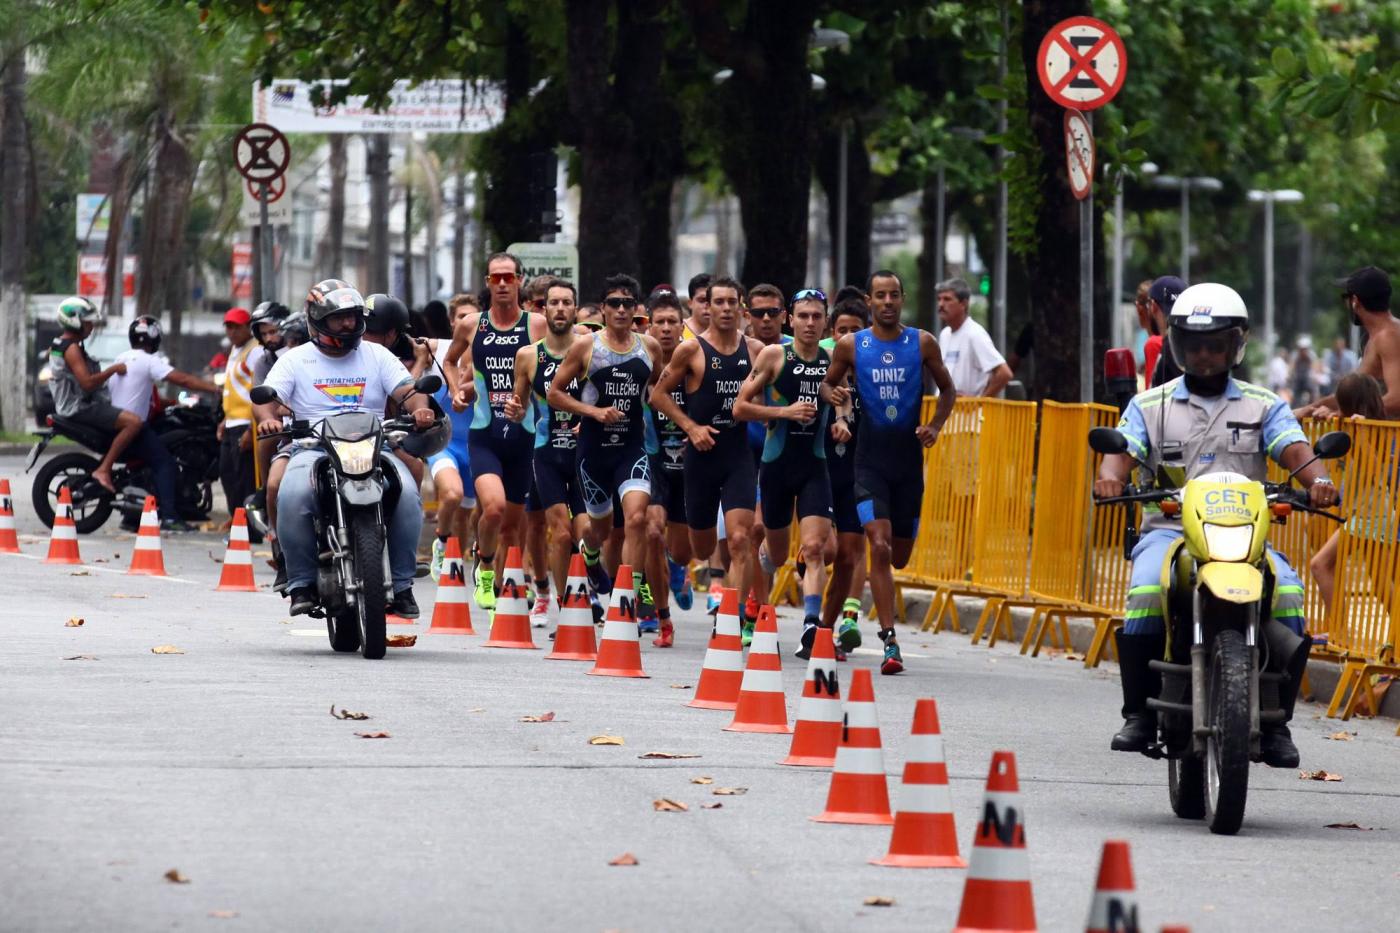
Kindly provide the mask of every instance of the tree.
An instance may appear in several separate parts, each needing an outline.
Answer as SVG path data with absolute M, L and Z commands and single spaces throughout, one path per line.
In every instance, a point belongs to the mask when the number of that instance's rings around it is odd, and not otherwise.
M 25 102 L 26 79 L 25 56 L 22 50 L 6 47 L 3 68 L 0 72 L 0 196 L 4 197 L 0 205 L 0 429 L 17 432 L 22 430 L 28 393 L 25 389 L 27 339 L 25 331 L 28 317 L 24 281 L 27 240 L 26 231 L 29 165 Z

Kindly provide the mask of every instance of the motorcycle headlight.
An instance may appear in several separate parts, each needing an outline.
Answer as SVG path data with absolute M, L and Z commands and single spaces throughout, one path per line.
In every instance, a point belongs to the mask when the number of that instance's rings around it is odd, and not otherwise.
M 1253 525 L 1226 526 L 1208 523 L 1202 525 L 1209 559 L 1218 561 L 1237 562 L 1246 560 L 1250 552 L 1254 530 Z
M 373 469 L 375 458 L 375 436 L 358 441 L 330 440 L 330 444 L 344 472 L 351 476 L 361 476 L 367 474 Z

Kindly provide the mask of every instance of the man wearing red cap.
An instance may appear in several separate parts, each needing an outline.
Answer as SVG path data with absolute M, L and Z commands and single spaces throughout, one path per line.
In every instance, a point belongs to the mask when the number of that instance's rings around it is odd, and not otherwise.
M 254 382 L 255 351 L 259 350 L 259 343 L 252 338 L 251 315 L 246 309 L 234 307 L 224 315 L 224 328 L 230 344 L 225 372 L 222 401 L 224 417 L 218 432 L 221 443 L 219 468 L 221 482 L 230 514 L 244 503 L 255 487 L 252 437 L 251 432 L 252 405 L 249 394 Z

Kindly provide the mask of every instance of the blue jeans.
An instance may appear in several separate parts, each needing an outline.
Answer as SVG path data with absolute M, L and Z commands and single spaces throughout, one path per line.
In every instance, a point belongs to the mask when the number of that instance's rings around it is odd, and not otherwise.
M 177 464 L 157 433 L 148 425 L 141 430 L 128 448 L 128 456 L 138 457 L 149 466 L 155 488 L 153 492 L 157 500 L 160 520 L 179 520 L 176 485 L 177 477 Z
M 318 449 L 300 449 L 292 456 L 279 488 L 277 500 L 277 536 L 286 561 L 289 590 L 313 586 L 316 580 L 318 546 L 313 521 L 318 507 L 312 486 L 313 466 L 327 454 Z M 380 461 L 396 470 L 402 489 L 393 512 L 388 517 L 389 523 L 387 540 L 394 593 L 411 588 L 417 565 L 417 546 L 422 526 L 422 508 L 418 489 L 406 467 L 397 457 L 386 453 Z
M 1176 529 L 1156 529 L 1142 536 L 1132 554 L 1132 569 L 1126 616 L 1123 630 L 1125 634 L 1159 634 L 1164 631 L 1162 573 L 1162 564 L 1170 547 L 1183 536 Z M 1301 579 L 1280 553 L 1268 546 L 1267 552 L 1272 561 L 1275 577 L 1272 616 L 1301 637 L 1304 631 L 1303 588 Z

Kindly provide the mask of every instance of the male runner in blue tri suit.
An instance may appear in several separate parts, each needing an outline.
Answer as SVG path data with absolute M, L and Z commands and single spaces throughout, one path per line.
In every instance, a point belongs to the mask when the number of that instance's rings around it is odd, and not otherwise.
M 849 395 L 844 379 L 853 369 L 862 415 L 855 459 L 856 505 L 870 548 L 869 580 L 886 649 L 881 673 L 894 674 L 903 671 L 902 657 L 895 639 L 893 568 L 903 568 L 911 556 L 917 532 L 923 492 L 923 448 L 931 447 L 953 409 L 957 393 L 936 341 L 929 332 L 902 325 L 903 285 L 896 273 L 883 269 L 872 274 L 868 289 L 872 307 L 873 326 L 838 340 L 823 386 L 823 400 L 842 406 Z M 919 423 L 925 371 L 931 376 L 940 391 L 934 417 L 928 425 Z

